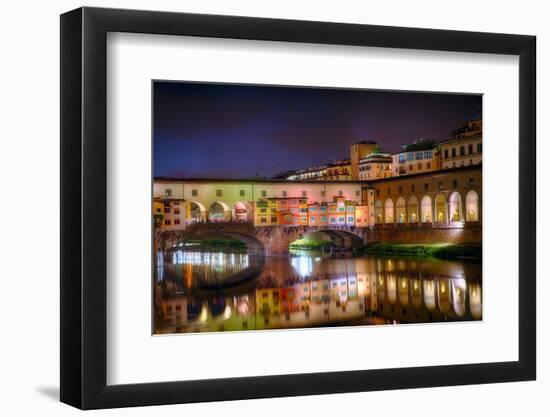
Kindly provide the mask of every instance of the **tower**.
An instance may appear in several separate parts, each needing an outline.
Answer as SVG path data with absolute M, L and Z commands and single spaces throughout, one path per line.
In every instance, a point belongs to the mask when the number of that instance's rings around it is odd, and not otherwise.
M 359 161 L 363 158 L 372 153 L 378 148 L 377 142 L 371 141 L 362 141 L 351 145 L 350 149 L 351 171 L 351 180 L 359 180 Z

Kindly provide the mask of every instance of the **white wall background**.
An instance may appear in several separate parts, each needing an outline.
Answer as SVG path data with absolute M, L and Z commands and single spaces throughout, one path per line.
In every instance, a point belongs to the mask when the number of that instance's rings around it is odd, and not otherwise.
M 2 58 L 0 68 L 0 189 L 2 193 L 0 208 L 0 311 L 1 328 L 0 361 L 0 411 L 6 415 L 74 415 L 77 411 L 58 402 L 59 282 L 59 14 L 82 5 L 79 1 L 60 0 L 56 2 L 10 2 L 3 4 L 0 28 Z M 205 13 L 226 14 L 435 28 L 532 34 L 538 35 L 538 155 L 539 259 L 549 250 L 550 222 L 539 214 L 550 203 L 548 195 L 541 194 L 550 176 L 548 165 L 542 169 L 543 156 L 550 146 L 541 139 L 549 134 L 549 123 L 543 119 L 550 92 L 544 71 L 548 74 L 550 30 L 544 3 L 530 0 L 518 2 L 466 0 L 456 3 L 433 1 L 351 2 L 280 0 L 276 1 L 232 0 L 146 1 L 142 0 L 106 1 L 87 0 L 86 5 Z M 550 310 L 541 305 L 550 286 L 546 277 L 550 272 L 547 265 L 539 265 L 538 306 L 538 381 L 534 382 L 307 397 L 103 411 L 93 414 L 106 415 L 180 415 L 184 413 L 199 413 L 204 416 L 222 413 L 226 416 L 299 414 L 334 415 L 351 412 L 361 414 L 425 416 L 444 414 L 448 416 L 481 415 L 544 415 L 550 408 L 547 397 L 550 386 L 550 368 L 545 352 L 549 352 L 550 332 Z

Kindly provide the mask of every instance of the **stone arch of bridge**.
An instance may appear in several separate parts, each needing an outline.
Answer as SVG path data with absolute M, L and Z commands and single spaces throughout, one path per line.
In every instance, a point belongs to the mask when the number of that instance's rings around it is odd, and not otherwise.
M 335 246 L 345 248 L 351 248 L 360 247 L 363 243 L 363 238 L 350 231 L 337 229 L 329 229 L 320 227 L 322 228 L 309 228 L 297 231 L 297 232 L 289 236 L 288 241 L 289 246 L 293 242 L 311 233 L 319 233 L 329 237 Z
M 248 234 L 231 231 L 215 230 L 207 229 L 209 230 L 191 230 L 187 232 L 175 233 L 166 240 L 167 244 L 167 248 L 176 247 L 181 243 L 185 243 L 187 241 L 195 239 L 222 238 L 229 238 L 241 241 L 246 244 L 248 255 L 264 255 L 266 252 L 264 244 L 260 240 L 253 236 Z

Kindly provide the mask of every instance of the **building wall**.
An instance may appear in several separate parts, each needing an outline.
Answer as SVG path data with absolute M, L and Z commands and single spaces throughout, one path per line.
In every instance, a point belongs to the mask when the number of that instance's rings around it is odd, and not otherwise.
M 391 243 L 435 243 L 439 242 L 454 243 L 471 243 L 482 242 L 482 226 L 473 226 L 440 228 L 426 227 L 413 228 L 409 227 L 376 227 L 372 229 L 367 229 L 366 236 L 368 243 L 382 242 Z
M 381 162 L 376 161 L 376 162 L 365 161 L 359 163 L 359 180 L 364 181 L 368 181 L 391 177 L 393 175 L 392 162 L 391 156 L 387 161 Z
M 398 153 L 393 155 L 393 169 L 392 176 L 399 176 L 430 172 L 439 170 L 441 165 L 439 152 L 437 148 L 430 150 L 422 150 Z
M 332 201 L 335 196 L 342 196 L 348 200 L 361 201 L 361 183 L 350 183 L 302 182 L 239 181 L 181 181 L 166 181 L 155 181 L 154 190 L 154 197 L 163 198 L 167 189 L 171 190 L 173 196 L 198 204 L 203 211 L 208 211 L 213 202 L 220 202 L 230 210 L 239 202 L 247 202 L 251 203 L 266 198 L 306 198 L 309 203 L 316 202 L 325 202 Z
M 440 145 L 441 153 L 441 159 L 442 169 L 446 169 L 474 165 L 482 164 L 482 135 L 476 135 L 476 136 L 461 138 L 446 142 Z
M 373 143 L 358 143 L 351 145 L 350 150 L 351 174 L 351 180 L 359 180 L 359 163 L 361 159 L 366 158 L 370 154 L 376 150 L 378 146 L 376 143 L 372 142 Z
M 391 241 L 397 239 L 403 234 L 403 241 L 429 241 L 421 236 L 430 236 L 421 229 L 446 228 L 455 228 L 462 229 L 482 225 L 482 171 L 481 166 L 474 166 L 425 174 L 381 180 L 371 183 L 374 192 L 367 195 L 367 204 L 375 209 L 370 211 L 374 216 L 375 229 L 390 229 L 385 232 L 381 231 L 373 236 L 381 240 L 387 237 Z M 417 229 L 413 235 L 405 236 L 407 226 L 412 230 Z M 481 236 L 479 232 L 479 241 Z

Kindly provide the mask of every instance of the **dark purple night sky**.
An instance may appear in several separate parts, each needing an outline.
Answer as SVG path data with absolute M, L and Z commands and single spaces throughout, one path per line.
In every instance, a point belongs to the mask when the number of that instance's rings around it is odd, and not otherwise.
M 362 140 L 373 140 L 379 143 L 383 151 L 394 153 L 403 145 L 420 138 L 444 140 L 449 138 L 450 131 L 466 120 L 481 116 L 482 96 L 450 94 L 437 94 L 359 90 L 304 88 L 169 82 L 154 82 L 154 177 L 249 178 L 257 175 L 270 177 L 282 171 L 310 166 L 349 157 L 349 145 Z

